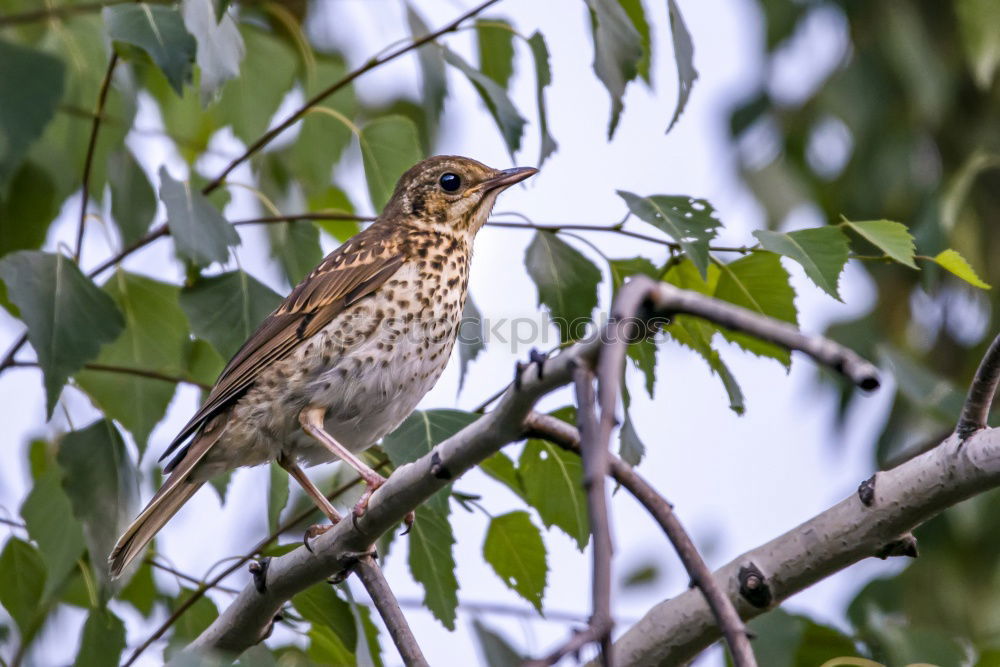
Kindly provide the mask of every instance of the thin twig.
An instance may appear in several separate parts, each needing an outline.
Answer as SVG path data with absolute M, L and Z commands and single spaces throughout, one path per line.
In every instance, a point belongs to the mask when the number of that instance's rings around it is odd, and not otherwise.
M 643 234 L 623 229 L 620 223 L 608 225 L 590 225 L 578 223 L 553 223 L 545 224 L 529 222 L 513 222 L 490 220 L 486 226 L 493 227 L 533 230 L 556 233 L 565 230 L 612 233 L 669 247 L 676 252 L 682 249 L 679 243 L 662 238 Z M 744 254 L 752 252 L 754 248 L 745 246 L 709 246 L 709 250 L 716 252 L 734 252 Z
M 253 548 L 237 559 L 232 564 L 213 578 L 200 584 L 157 629 L 136 648 L 122 667 L 128 667 L 134 663 L 142 653 L 165 633 L 173 624 L 209 590 L 218 587 L 220 582 L 264 550 L 283 533 L 304 521 L 319 511 L 314 505 L 309 507 L 280 525 L 270 534 L 256 544 Z M 361 482 L 360 478 L 355 478 L 337 488 L 326 497 L 332 500 Z M 389 463 L 388 459 L 384 459 L 372 468 L 378 472 Z
M 1000 334 L 993 341 L 981 361 L 971 385 L 959 420 L 955 431 L 963 441 L 974 432 L 986 427 L 989 414 L 1000 380 Z
M 170 375 L 151 370 L 134 368 L 123 366 L 95 363 L 84 364 L 84 369 L 93 371 L 132 375 L 177 384 L 190 384 L 206 390 L 212 388 L 208 384 L 186 377 Z M 33 361 L 13 361 L 8 365 L 12 367 L 40 368 L 39 362 Z
M 423 654 L 395 597 L 379 565 L 371 555 L 365 555 L 358 560 L 355 569 L 387 628 L 391 637 L 407 667 L 429 665 Z
M 150 555 L 145 561 L 151 566 L 173 575 L 182 580 L 199 586 L 205 583 L 204 581 L 158 561 Z M 224 592 L 231 594 L 237 594 L 238 590 L 216 583 L 212 588 Z
M 265 216 L 234 221 L 231 224 L 235 226 L 292 222 L 314 220 L 326 220 L 368 222 L 374 221 L 376 217 L 342 213 L 306 212 L 305 213 L 270 216 Z
M 464 13 L 443 27 L 422 37 L 415 39 L 407 44 L 385 55 L 371 59 L 339 80 L 312 97 L 283 121 L 267 132 L 246 149 L 244 153 L 230 162 L 215 179 L 204 186 L 202 190 L 203 194 L 207 194 L 218 188 L 225 180 L 229 173 L 294 124 L 314 107 L 326 98 L 352 82 L 365 73 L 399 57 L 449 32 L 453 31 L 464 21 L 480 13 L 492 5 L 496 4 L 500 0 L 486 0 L 472 9 Z
M 609 472 L 614 479 L 640 502 L 661 527 L 674 547 L 692 581 L 702 592 L 724 636 L 737 667 L 753 667 L 756 663 L 745 626 L 730 598 L 726 595 L 712 576 L 711 572 L 673 510 L 671 504 L 631 467 L 617 456 L 609 454 Z M 580 434 L 572 425 L 549 415 L 533 413 L 524 421 L 530 436 L 543 438 L 564 449 L 580 454 Z
M 100 88 L 94 114 L 91 125 L 91 130 L 83 167 L 81 202 L 74 255 L 74 259 L 79 263 L 81 256 L 89 194 L 91 171 L 103 111 L 118 58 L 117 52 L 113 50 L 103 79 Z

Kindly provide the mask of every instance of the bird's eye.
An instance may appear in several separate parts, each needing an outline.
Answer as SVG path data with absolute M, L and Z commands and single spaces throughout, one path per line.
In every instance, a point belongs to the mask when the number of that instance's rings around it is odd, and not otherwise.
M 446 172 L 440 177 L 439 182 L 441 188 L 447 192 L 455 192 L 461 187 L 461 178 L 456 174 L 450 172 Z

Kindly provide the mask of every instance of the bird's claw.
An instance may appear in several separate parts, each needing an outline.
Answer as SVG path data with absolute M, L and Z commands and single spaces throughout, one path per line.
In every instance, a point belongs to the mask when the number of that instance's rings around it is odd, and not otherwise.
M 412 510 L 404 516 L 405 530 L 399 535 L 405 535 L 409 534 L 412 529 L 413 525 L 415 521 L 415 514 Z
M 352 510 L 352 522 L 355 528 L 360 529 L 358 525 L 357 520 L 364 515 L 367 510 L 370 499 L 374 493 L 385 483 L 386 479 L 376 473 L 374 476 L 367 476 L 363 478 L 366 485 L 366 488 Z
M 533 365 L 537 365 L 538 371 L 538 378 L 543 380 L 544 374 L 544 364 L 548 358 L 548 353 L 541 352 L 535 348 L 531 348 L 528 357 L 529 359 L 527 363 L 518 361 L 515 366 L 515 371 L 514 384 L 515 390 L 520 390 L 523 373 Z
M 304 533 L 302 540 L 305 547 L 310 553 L 314 553 L 311 543 L 311 541 L 333 528 L 335 523 L 329 524 L 318 524 L 308 527 Z

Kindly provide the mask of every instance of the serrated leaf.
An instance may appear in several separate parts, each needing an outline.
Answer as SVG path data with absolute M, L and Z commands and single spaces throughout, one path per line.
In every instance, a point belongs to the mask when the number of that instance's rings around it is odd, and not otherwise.
M 901 223 L 885 220 L 863 221 L 859 222 L 847 221 L 843 223 L 894 260 L 912 268 L 917 269 L 914 259 L 915 252 L 914 241 L 907 227 Z
M 225 263 L 229 255 L 229 247 L 239 245 L 240 239 L 235 230 L 200 192 L 194 190 L 189 181 L 180 182 L 172 178 L 164 166 L 159 173 L 161 179 L 160 198 L 166 208 L 168 225 L 179 255 L 200 267 L 204 267 L 214 262 Z
M 419 48 L 417 52 L 421 75 L 422 91 L 420 96 L 428 117 L 435 122 L 439 119 L 442 111 L 447 90 L 447 81 L 444 60 L 440 49 L 435 43 L 428 43 Z M 414 8 L 407 2 L 406 7 L 407 21 L 413 38 L 417 39 L 432 32 Z
M 181 15 L 175 8 L 137 3 L 104 7 L 102 14 L 109 37 L 114 41 L 126 43 L 138 47 L 147 53 L 156 65 L 160 68 L 175 91 L 180 95 L 185 84 L 190 81 L 197 48 L 196 40 L 186 29 Z
M 403 173 L 421 159 L 422 155 L 414 122 L 402 116 L 392 115 L 379 118 L 363 126 L 359 137 L 368 189 L 374 209 L 380 212 L 389 200 L 399 179 Z
M 545 99 L 545 88 L 549 86 L 552 81 L 548 49 L 543 35 L 536 31 L 528 40 L 528 44 L 531 50 L 535 66 L 536 78 L 536 101 L 540 134 L 540 143 L 538 164 L 539 168 L 544 162 L 559 146 L 549 131 L 549 127 Z
M 319 264 L 324 256 L 320 245 L 318 228 L 308 221 L 300 221 L 266 225 L 272 258 L 277 259 L 290 286 L 297 285 L 309 272 Z
M 324 582 L 312 586 L 292 598 L 292 604 L 305 620 L 309 621 L 315 627 L 325 628 L 333 631 L 349 651 L 353 651 L 358 639 L 357 629 L 350 605 L 339 596 L 333 587 Z
M 983 289 L 991 289 L 991 286 L 982 280 L 971 266 L 959 252 L 953 249 L 946 249 L 934 257 L 933 261 L 950 272 L 973 286 Z
M 466 376 L 468 364 L 478 356 L 485 348 L 485 335 L 482 317 L 471 296 L 467 295 L 460 324 L 457 343 L 458 347 L 460 364 L 459 369 L 460 374 L 458 392 L 462 390 Z
M 123 333 L 115 342 L 105 346 L 95 361 L 99 364 L 178 375 L 182 373 L 188 339 L 188 321 L 179 305 L 179 290 L 176 286 L 119 270 L 104 284 L 104 290 L 115 302 L 124 316 L 126 325 Z M 133 375 L 96 370 L 83 370 L 75 375 L 78 384 L 109 417 L 115 419 L 131 432 L 141 453 L 145 450 L 149 433 L 162 418 L 175 392 L 176 385 L 172 382 Z
M 529 275 L 538 289 L 539 304 L 543 304 L 548 308 L 564 342 L 583 336 L 583 326 L 590 322 L 592 312 L 597 304 L 597 287 L 602 279 L 600 270 L 582 254 L 561 240 L 554 233 L 538 231 L 526 251 L 525 264 Z
M 506 89 L 514 70 L 514 48 L 513 41 L 515 32 L 507 20 L 496 18 L 478 18 L 475 23 L 479 62 L 479 68 L 482 73 L 497 83 L 501 88 Z
M 524 511 L 514 511 L 491 519 L 483 547 L 483 557 L 505 584 L 541 612 L 543 595 L 546 584 L 548 570 L 545 547 L 538 529 L 531 521 L 529 514 Z
M 53 118 L 63 94 L 65 67 L 59 59 L 49 54 L 0 40 L 0 99 L 4 100 L 0 108 L 0 197 L 8 192 L 6 187 L 31 145 L 41 137 L 46 127 Z
M 638 466 L 645 454 L 646 448 L 636 432 L 634 425 L 628 412 L 626 410 L 624 420 L 619 431 L 619 454 L 624 461 L 633 466 Z
M 424 587 L 424 605 L 448 630 L 454 630 L 458 602 L 457 591 L 459 586 L 455 574 L 456 566 L 452 550 L 455 540 L 447 516 L 425 504 L 415 510 L 416 519 L 409 534 L 409 550 L 408 561 L 412 577 Z
M 477 617 L 473 622 L 473 629 L 486 667 L 518 667 L 525 662 L 526 657 L 517 652 L 511 645 L 506 638 L 482 624 Z
M 518 463 L 518 473 L 522 481 L 529 504 L 537 510 L 546 528 L 555 525 L 576 541 L 577 547 L 582 551 L 588 542 L 590 534 L 585 494 L 583 488 L 581 458 L 573 453 L 567 452 L 548 442 L 530 438 L 523 450 Z
M 183 288 L 180 295 L 180 305 L 191 324 L 192 333 L 208 341 L 225 360 L 231 358 L 267 315 L 273 311 L 281 301 L 280 296 L 248 274 L 241 270 L 201 279 L 192 286 Z
M 592 31 L 594 44 L 594 70 L 611 97 L 611 115 L 608 132 L 609 140 L 613 135 L 618 123 L 623 106 L 622 100 L 627 84 L 635 78 L 644 56 L 641 37 L 627 14 L 617 0 L 585 0 L 591 12 Z
M 794 304 L 795 293 L 789 282 L 789 275 L 781 265 L 778 255 L 764 251 L 754 253 L 728 264 L 719 265 L 720 275 L 714 296 L 757 313 L 797 325 L 797 311 Z M 789 350 L 746 334 L 721 329 L 722 335 L 728 340 L 755 354 L 775 358 L 788 368 L 791 361 Z
M 505 485 L 522 498 L 526 500 L 526 496 L 524 488 L 517 471 L 511 458 L 501 451 L 480 462 L 479 466 L 481 470 L 489 476 Z
M 841 300 L 838 291 L 838 281 L 849 256 L 848 239 L 840 229 L 834 226 L 826 226 L 785 233 L 762 230 L 754 231 L 753 235 L 758 239 L 764 249 L 790 258 L 802 265 L 808 277 L 819 287 L 838 300 Z
M 156 194 L 144 171 L 126 147 L 111 154 L 107 167 L 112 196 L 111 203 L 112 216 L 121 236 L 122 245 L 128 246 L 143 236 L 148 230 L 156 212 L 157 205 Z
M 21 318 L 28 327 L 28 338 L 35 350 L 44 375 L 48 416 L 50 416 L 68 376 L 96 357 L 103 345 L 115 340 L 124 328 L 123 319 L 113 300 L 82 274 L 75 262 L 61 255 L 32 251 L 20 251 L 0 259 L 0 277 L 5 283 L 8 297 L 19 309 Z
M 110 420 L 98 420 L 83 428 L 66 434 L 60 443 L 57 459 L 63 474 L 63 487 L 72 505 L 73 515 L 82 523 L 84 537 L 95 573 L 99 580 L 107 584 L 108 578 L 106 559 L 123 528 L 132 517 L 137 493 L 136 483 L 137 475 L 122 438 Z
M 490 78 L 470 65 L 456 53 L 446 48 L 443 52 L 445 61 L 460 71 L 468 78 L 475 88 L 498 126 L 508 151 L 512 159 L 515 153 L 520 149 L 524 126 L 527 122 L 520 114 L 508 95 L 507 91 Z
M 196 40 L 196 61 L 200 69 L 200 93 L 202 105 L 207 105 L 225 82 L 238 76 L 240 72 L 240 65 L 245 53 L 244 42 L 235 22 L 229 14 L 224 12 L 217 18 L 213 0 L 183 0 L 181 8 L 185 27 Z
M 84 539 L 81 525 L 73 518 L 71 504 L 62 487 L 60 469 L 51 466 L 35 482 L 20 511 L 30 536 L 38 545 L 47 575 L 41 597 L 46 600 L 58 587 L 75 567 L 84 550 Z
M 75 667 L 117 667 L 122 652 L 126 644 L 125 624 L 113 613 L 108 609 L 99 607 L 91 609 L 84 624 L 79 647 L 74 664 Z
M 0 183 L 0 221 L 5 221 L 0 227 L 0 256 L 19 250 L 32 250 L 41 247 L 45 241 L 49 227 L 59 211 L 55 185 L 50 175 L 40 166 L 30 159 L 21 163 L 14 173 L 6 193 Z
M 633 214 L 664 232 L 680 245 L 683 250 L 694 263 L 703 277 L 707 275 L 709 256 L 709 243 L 717 234 L 717 229 L 723 225 L 715 214 L 714 208 L 705 200 L 679 195 L 656 195 L 642 197 L 626 191 L 618 190 L 617 194 L 623 199 Z
M 678 98 L 674 113 L 666 132 L 671 130 L 685 109 L 691 90 L 698 75 L 693 63 L 693 42 L 681 15 L 676 0 L 668 0 L 668 6 L 674 51 L 674 56 L 677 67 L 678 85 Z
M 5 608 L 20 630 L 22 636 L 30 636 L 31 632 L 39 614 L 46 577 L 45 565 L 40 554 L 32 545 L 15 537 L 11 537 L 7 541 L 0 555 L 0 604 Z
M 273 460 L 269 465 L 269 481 L 267 501 L 267 514 L 269 531 L 273 533 L 279 525 L 280 515 L 287 504 L 289 497 L 289 474 Z

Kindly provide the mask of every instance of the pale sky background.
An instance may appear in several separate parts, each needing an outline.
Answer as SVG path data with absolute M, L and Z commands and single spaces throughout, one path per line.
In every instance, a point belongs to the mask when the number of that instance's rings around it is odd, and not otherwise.
M 763 23 L 753 0 L 678 1 L 693 38 L 698 78 L 686 112 L 669 135 L 663 134 L 676 102 L 676 79 L 665 0 L 645 0 L 654 33 L 654 92 L 640 83 L 629 86 L 620 127 L 612 143 L 605 141 L 610 99 L 591 70 L 592 48 L 584 5 L 578 0 L 506 0 L 485 15 L 509 18 L 524 36 L 541 29 L 550 49 L 553 83 L 547 92 L 550 127 L 560 147 L 535 178 L 503 195 L 495 210 L 520 212 L 539 222 L 608 223 L 620 220 L 626 209 L 614 190 L 621 187 L 641 194 L 685 194 L 709 199 L 725 225 L 718 242 L 742 246 L 763 223 L 763 212 L 736 177 L 735 157 L 727 147 L 727 110 L 763 77 L 781 99 L 797 100 L 835 67 L 847 48 L 846 22 L 833 11 L 820 12 L 791 43 L 772 72 L 762 71 Z M 813 363 L 795 355 L 791 374 L 772 360 L 759 359 L 720 342 L 724 358 L 743 387 L 749 409 L 743 418 L 730 413 L 721 384 L 694 353 L 669 343 L 660 348 L 655 402 L 644 393 L 639 376 L 630 376 L 633 422 L 649 451 L 640 471 L 668 498 L 714 568 L 789 529 L 850 494 L 871 471 L 870 445 L 887 412 L 893 384 L 855 404 L 846 432 L 834 433 L 834 396 L 831 388 L 817 385 Z M 241 553 L 266 533 L 266 468 L 236 474 L 223 512 L 213 491 L 202 490 L 157 539 L 160 549 L 179 569 L 200 577 L 218 558 Z M 637 566 L 658 561 L 664 576 L 641 594 L 616 591 L 614 609 L 621 632 L 656 602 L 684 590 L 688 579 L 659 529 L 625 492 L 612 498 L 615 583 Z M 16 368 L 0 376 L 0 404 L 5 405 L 5 465 L 0 466 L 0 510 L 15 515 L 28 489 L 25 445 L 30 437 L 68 428 L 63 410 L 43 429 L 44 404 L 40 373 Z M 521 264 L 529 232 L 487 228 L 478 237 L 470 291 L 485 317 L 536 316 L 536 292 Z M 355 66 L 386 45 L 407 36 L 402 3 L 396 0 L 325 0 L 325 12 L 309 26 L 312 35 L 338 43 Z M 449 70 L 450 91 L 437 152 L 465 154 L 499 168 L 512 166 L 495 126 L 464 76 Z M 484 563 L 480 554 L 488 519 L 482 513 L 468 514 L 456 505 L 452 514 L 460 601 L 500 603 L 530 610 Z M 472 408 L 511 379 L 514 365 L 530 349 L 493 344 L 472 364 L 464 392 L 457 398 L 457 359 L 420 406 Z M 545 604 L 549 610 L 589 614 L 589 551 L 582 556 L 565 535 L 556 530 L 545 533 L 549 567 Z M 840 284 L 845 305 L 823 294 L 788 260 L 803 328 L 808 332 L 865 310 L 874 296 L 868 276 L 850 264 Z M 845 604 L 871 576 L 894 571 L 898 565 L 871 560 L 830 578 L 785 604 L 842 627 Z M 476 651 L 471 632 L 472 613 L 460 609 L 457 633 L 448 633 L 427 611 L 404 609 L 432 665 L 467 664 Z M 484 613 L 480 618 L 522 650 L 537 656 L 565 638 L 570 628 L 564 623 Z M 533 66 L 526 45 L 517 42 L 514 102 L 529 121 L 517 165 L 532 165 L 538 155 Z M 402 88 L 416 94 L 419 84 L 415 56 L 407 56 L 356 81 L 357 94 L 369 102 Z M 36 640 L 38 664 L 67 663 L 76 647 L 64 637 L 76 636 L 85 612 L 69 609 Z M 276 269 L 267 266 L 264 230 L 241 227 L 242 245 L 237 251 L 240 265 L 279 291 L 285 290 Z M 196 407 L 196 391 L 182 386 L 164 422 L 153 432 L 144 466 L 148 468 Z M 523 507 L 511 492 L 475 470 L 454 484 L 457 490 L 485 494 L 484 505 L 494 516 Z M 127 269 L 177 281 L 180 277 L 167 243 L 156 243 L 126 262 Z M 155 139 L 133 136 L 129 142 L 152 177 L 164 162 L 176 178 L 185 173 L 184 162 Z M 385 574 L 401 599 L 421 599 L 423 589 L 408 576 L 404 540 L 396 540 Z M 644 256 L 663 262 L 663 247 L 594 233 L 588 236 L 610 257 Z M 433 28 L 475 4 L 470 0 L 418 0 L 417 7 Z M 346 154 L 335 180 L 367 207 L 357 147 Z M 49 250 L 71 241 L 79 200 L 72 198 L 48 238 Z M 68 389 L 62 397 L 75 426 L 87 424 L 96 414 L 81 393 Z M 128 624 L 130 649 L 163 619 L 146 622 L 124 605 L 113 606 Z M 84 253 L 86 267 L 107 256 L 107 235 L 92 225 Z M 232 219 L 258 213 L 251 195 L 237 188 L 225 214 Z M 4 312 L 0 316 L 0 348 L 6 349 L 23 327 Z M 472 32 L 449 35 L 445 42 L 475 63 Z M 815 213 L 804 209 L 788 220 L 788 229 L 818 224 Z M 222 152 L 237 153 L 238 143 L 227 130 L 212 143 Z M 150 105 L 143 105 L 137 127 L 156 127 L 160 121 Z M 543 409 L 572 402 L 565 389 L 544 400 Z M 842 156 L 849 146 L 833 137 L 827 149 Z M 763 155 L 769 149 L 766 136 L 746 149 Z M 243 569 L 226 583 L 241 588 L 249 578 Z M 223 162 L 210 158 L 198 167 L 215 174 Z M 386 637 L 386 664 L 400 664 Z M 159 652 L 149 651 L 140 664 L 159 664 Z M 232 175 L 233 181 L 249 181 L 245 164 Z M 610 289 L 606 278 L 600 289 L 603 309 Z M 719 652 L 713 652 L 701 664 L 719 664 Z M 230 597 L 220 592 L 211 597 L 222 607 Z M 591 248 L 569 241 L 599 263 Z M 302 98 L 292 96 L 278 116 Z M 358 599 L 366 599 L 362 587 L 352 584 Z

